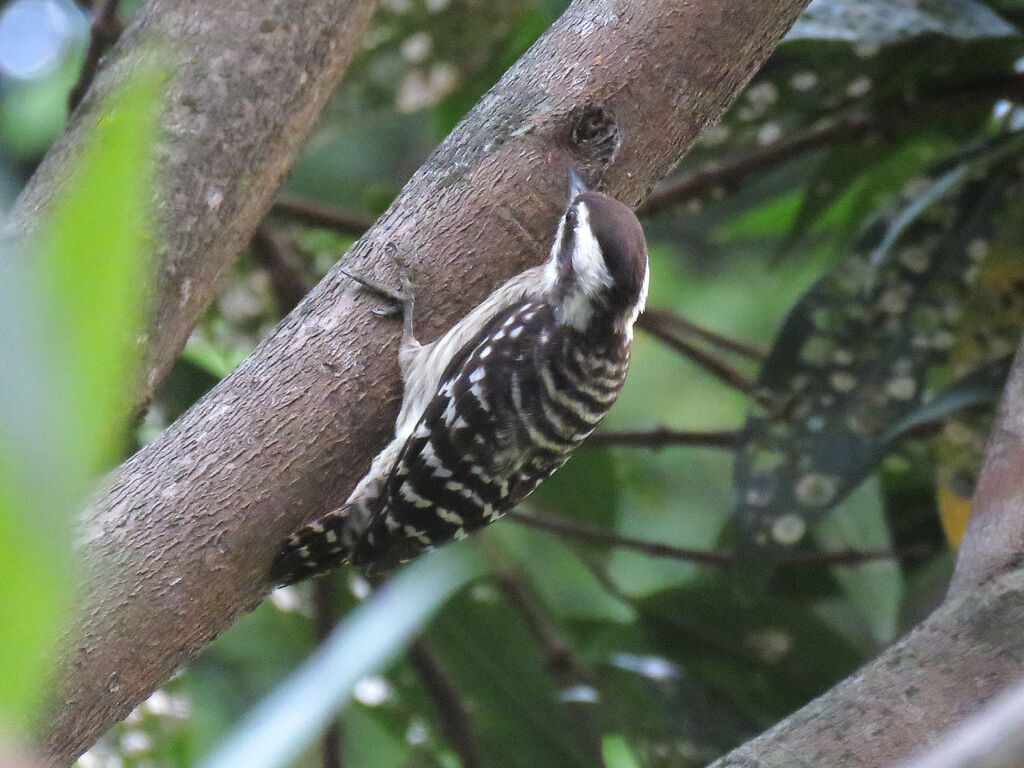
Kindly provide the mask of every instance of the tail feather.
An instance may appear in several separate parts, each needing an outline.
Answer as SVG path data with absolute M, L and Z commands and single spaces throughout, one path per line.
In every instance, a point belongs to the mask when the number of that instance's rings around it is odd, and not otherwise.
M 325 573 L 348 560 L 354 545 L 351 521 L 351 505 L 346 504 L 297 531 L 282 543 L 270 569 L 270 577 L 274 583 L 281 586 L 288 585 Z

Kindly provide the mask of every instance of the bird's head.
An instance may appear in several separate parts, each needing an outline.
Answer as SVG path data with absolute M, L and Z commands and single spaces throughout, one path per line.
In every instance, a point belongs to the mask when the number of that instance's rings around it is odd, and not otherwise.
M 546 281 L 560 321 L 573 325 L 578 331 L 584 331 L 595 321 L 609 321 L 624 331 L 631 332 L 633 322 L 645 306 L 649 276 L 646 242 L 641 225 L 631 209 L 608 195 L 586 189 L 576 172 L 570 171 L 570 194 L 568 206 L 560 221 L 546 271 Z

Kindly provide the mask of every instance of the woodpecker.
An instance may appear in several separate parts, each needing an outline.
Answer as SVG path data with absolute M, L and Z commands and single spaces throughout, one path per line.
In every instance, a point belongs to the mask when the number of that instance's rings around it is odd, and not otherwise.
M 282 544 L 270 572 L 276 584 L 294 583 L 347 562 L 373 576 L 446 542 L 463 537 L 507 513 L 564 463 L 575 448 L 591 433 L 618 396 L 628 368 L 634 324 L 645 304 L 649 279 L 646 241 L 639 221 L 628 207 L 605 194 L 587 190 L 574 172 L 570 171 L 570 196 L 547 261 L 512 278 L 434 342 L 421 346 L 412 333 L 413 283 L 396 252 L 403 291 L 397 295 L 356 277 L 367 288 L 402 302 L 405 328 L 398 358 L 405 389 L 393 439 L 379 455 L 343 505 L 296 532 Z

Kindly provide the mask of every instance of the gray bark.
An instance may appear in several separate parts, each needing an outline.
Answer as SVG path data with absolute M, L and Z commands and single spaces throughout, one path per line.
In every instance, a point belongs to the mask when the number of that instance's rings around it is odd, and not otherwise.
M 357 290 L 337 269 L 332 271 L 248 359 L 160 437 L 117 470 L 87 516 L 83 549 L 86 566 L 79 623 L 72 630 L 60 679 L 61 701 L 43 741 L 52 765 L 65 765 L 267 592 L 266 570 L 281 538 L 340 501 L 385 441 L 393 423 L 400 389 L 396 359 L 398 324 L 369 313 L 377 300 Z M 704 126 L 716 120 L 792 23 L 806 0 L 706 0 L 692 4 L 669 0 L 578 0 L 444 141 L 373 228 L 343 257 L 348 267 L 383 282 L 395 279 L 383 247 L 391 241 L 412 261 L 418 278 L 417 322 L 420 337 L 429 340 L 510 275 L 542 260 L 565 198 L 565 171 L 571 164 L 619 198 L 635 206 L 678 159 Z M 227 196 L 216 206 L 198 205 L 193 228 L 211 238 Z M 612 159 L 610 136 L 616 132 L 620 143 Z M 231 189 L 247 183 L 235 176 Z
M 1024 552 L 1024 434 L 1024 346 L 1018 353 L 1005 388 L 996 423 L 989 441 L 986 459 L 972 503 L 972 510 L 961 546 L 950 590 L 951 595 L 959 594 L 974 588 L 985 580 L 1007 568 L 1020 563 Z
M 217 281 L 245 246 L 360 41 L 375 6 L 374 0 L 318 0 L 309 3 L 284 0 L 222 0 L 204 5 L 185 0 L 149 0 L 111 52 L 81 104 L 16 203 L 8 225 L 17 236 L 30 238 L 42 222 L 73 167 L 77 150 L 101 113 L 103 100 L 142 58 L 158 55 L 171 76 L 167 86 L 161 138 L 158 146 L 159 178 L 154 244 L 157 271 L 147 332 L 140 344 L 141 368 L 131 406 L 135 411 L 147 404 L 214 294 Z

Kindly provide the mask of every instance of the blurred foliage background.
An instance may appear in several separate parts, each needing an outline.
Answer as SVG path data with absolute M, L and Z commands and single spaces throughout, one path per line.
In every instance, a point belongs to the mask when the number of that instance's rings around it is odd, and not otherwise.
M 487 564 L 438 611 L 392 666 L 359 676 L 328 737 L 286 764 L 334 766 L 699 766 L 759 732 L 840 680 L 921 619 L 942 598 L 995 409 L 1024 318 L 1024 147 L 1019 132 L 1024 123 L 1024 5 L 1016 0 L 816 0 L 718 126 L 712 126 L 641 210 L 653 261 L 651 295 L 626 389 L 600 431 L 522 510 L 453 549 Z M 244 357 L 384 208 L 440 139 L 565 8 L 555 0 L 385 0 L 358 55 L 263 224 L 129 441 L 137 446 L 154 437 Z M 292 672 L 371 590 L 361 578 L 342 571 L 315 584 L 277 590 L 79 760 L 81 768 L 177 768 L 196 764 Z M 14 0 L 0 11 L 0 195 L 10 200 L 60 130 L 88 39 L 88 11 L 65 0 Z M 18 538 L 0 536 L 2 582 L 28 584 L 21 601 L 42 606 L 30 647 L 49 635 L 67 590 L 50 585 L 45 563 L 14 563 Z M 46 340 L 25 335 L 6 369 L 11 387 L 0 387 L 0 456 L 23 450 L 12 418 L 24 401 L 7 393 L 47 374 L 15 361 L 43 359 Z M 3 496 L 20 482 L 0 472 L 1 525 L 19 519 L 22 538 L 40 535 L 30 502 Z M 3 280 L 0 307 L 32 309 L 18 281 Z M 0 709 L 26 717 L 33 705 L 0 683 Z M 71 192 L 68 196 L 100 211 L 125 203 Z M 7 668 L 39 679 L 39 661 L 6 659 Z M 310 707 L 335 694 L 327 684 L 302 690 Z M 54 527 L 66 531 L 71 502 L 62 498 Z M 64 425 L 81 435 L 110 427 L 94 423 Z M 146 108 L 136 105 L 127 114 L 144 125 Z M 76 322 L 58 315 L 57 337 Z M 118 11 L 127 23 L 136 6 L 125 2 Z M 95 470 L 96 456 L 72 465 Z

